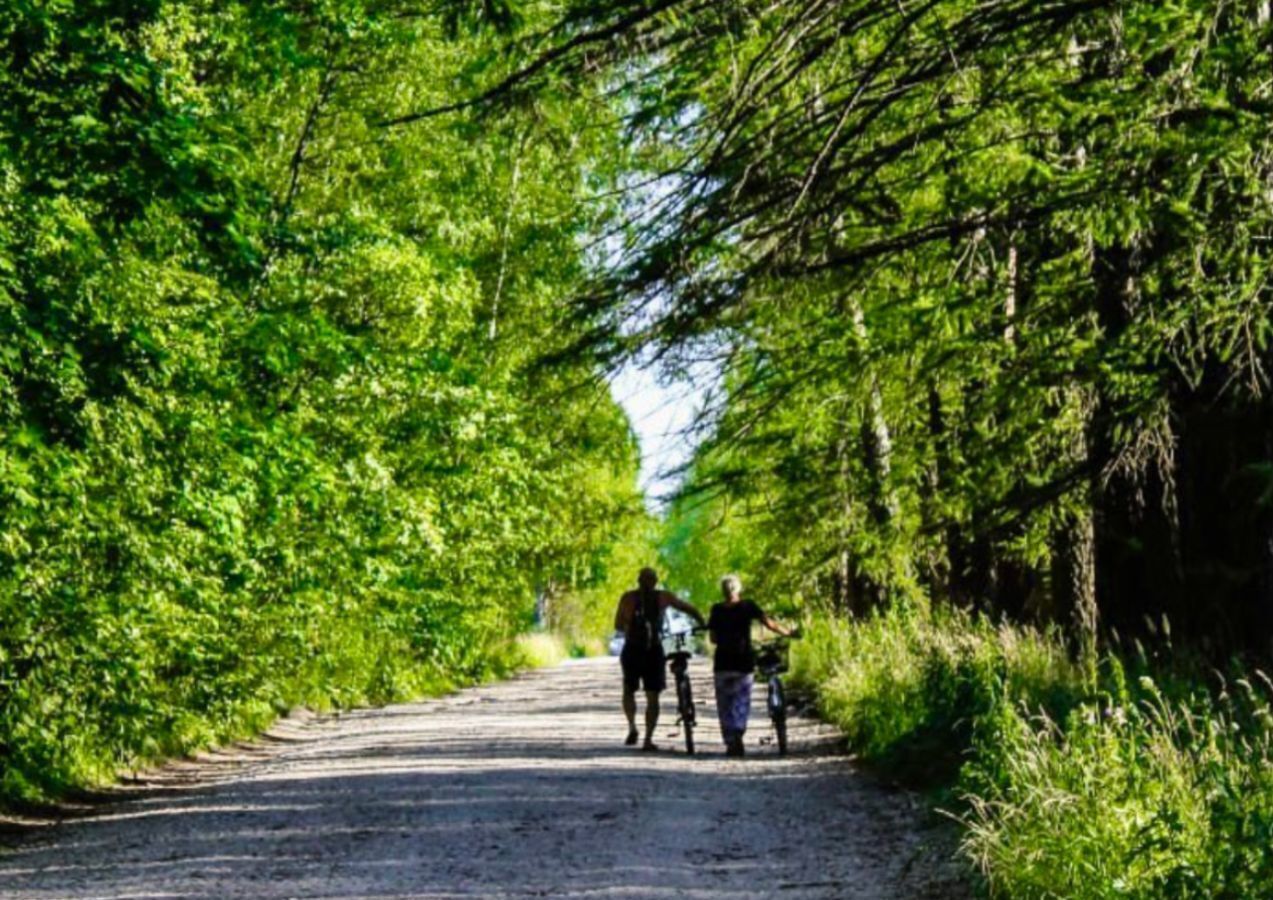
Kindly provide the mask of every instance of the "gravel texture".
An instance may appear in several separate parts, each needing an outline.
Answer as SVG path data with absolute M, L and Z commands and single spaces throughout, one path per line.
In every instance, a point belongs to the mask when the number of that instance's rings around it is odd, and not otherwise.
M 259 741 L 166 766 L 111 791 L 82 814 L 57 823 L 24 826 L 0 852 L 0 896 L 19 898 L 427 897 L 960 898 L 968 895 L 952 853 L 952 830 L 926 810 L 920 799 L 861 772 L 843 755 L 834 731 L 806 717 L 793 721 L 791 756 L 777 758 L 758 689 L 745 760 L 724 758 L 715 725 L 709 669 L 699 660 L 692 670 L 699 701 L 699 754 L 682 753 L 669 691 L 658 735 L 663 751 L 650 755 L 623 746 L 616 659 L 580 661 L 430 701 L 323 717 L 289 717 Z

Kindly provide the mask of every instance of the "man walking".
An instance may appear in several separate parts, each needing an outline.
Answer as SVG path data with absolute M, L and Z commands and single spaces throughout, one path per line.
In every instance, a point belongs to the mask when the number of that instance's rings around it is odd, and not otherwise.
M 697 609 L 670 592 L 657 590 L 658 576 L 655 570 L 647 567 L 639 572 L 637 590 L 626 592 L 619 601 L 615 619 L 615 628 L 624 634 L 625 639 L 620 658 L 623 675 L 623 708 L 629 727 L 625 743 L 630 746 L 635 745 L 639 738 L 636 722 L 636 691 L 641 687 L 646 694 L 645 733 L 642 749 L 649 751 L 658 750 L 653 738 L 659 715 L 659 693 L 666 688 L 666 661 L 661 641 L 662 623 L 665 609 L 673 607 L 693 617 L 702 626 L 705 620 Z

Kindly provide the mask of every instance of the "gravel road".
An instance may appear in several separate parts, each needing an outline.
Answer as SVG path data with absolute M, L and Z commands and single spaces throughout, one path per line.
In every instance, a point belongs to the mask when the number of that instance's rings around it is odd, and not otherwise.
M 10 835 L 0 851 L 0 896 L 8 898 L 399 898 L 414 897 L 961 898 L 968 894 L 950 857 L 950 835 L 915 797 L 858 771 L 839 751 L 834 731 L 806 718 L 794 722 L 792 755 L 783 760 L 758 740 L 769 731 L 761 702 L 754 710 L 747 759 L 724 758 L 719 744 L 707 666 L 699 661 L 692 670 L 700 697 L 700 754 L 689 758 L 680 751 L 667 710 L 658 735 L 664 751 L 648 755 L 620 745 L 625 729 L 618 707 L 618 662 L 604 659 L 578 662 L 425 702 L 352 712 L 337 717 L 287 719 L 258 742 L 166 766 L 98 801 L 88 815 Z

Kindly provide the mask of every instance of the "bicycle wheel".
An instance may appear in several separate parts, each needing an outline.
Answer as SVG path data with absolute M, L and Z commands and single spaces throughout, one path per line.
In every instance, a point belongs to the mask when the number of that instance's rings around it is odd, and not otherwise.
M 687 754 L 692 756 L 695 752 L 694 737 L 695 715 L 690 684 L 687 676 L 678 687 L 678 701 Z
M 788 747 L 785 699 L 781 682 L 775 678 L 770 681 L 768 703 L 770 715 L 775 731 L 778 752 L 779 756 L 786 756 Z

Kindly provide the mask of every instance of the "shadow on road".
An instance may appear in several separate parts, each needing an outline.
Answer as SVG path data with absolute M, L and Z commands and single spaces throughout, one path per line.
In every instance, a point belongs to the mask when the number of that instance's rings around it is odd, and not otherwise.
M 956 877 L 932 859 L 946 852 L 945 836 L 908 796 L 871 783 L 824 749 L 817 727 L 808 722 L 797 733 L 802 756 L 783 760 L 761 750 L 741 762 L 713 752 L 693 759 L 676 752 L 646 754 L 621 746 L 622 717 L 596 695 L 596 676 L 574 667 L 433 703 L 361 712 L 342 718 L 313 739 L 279 744 L 273 757 L 245 768 L 229 781 L 174 793 L 166 791 L 106 807 L 99 816 L 34 833 L 0 857 L 0 882 L 5 897 L 526 897 L 530 896 L 689 897 L 955 897 L 963 894 Z

